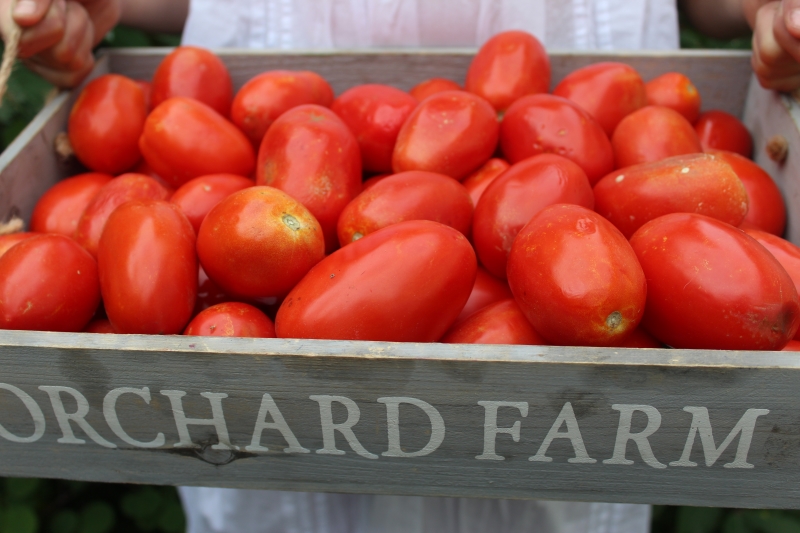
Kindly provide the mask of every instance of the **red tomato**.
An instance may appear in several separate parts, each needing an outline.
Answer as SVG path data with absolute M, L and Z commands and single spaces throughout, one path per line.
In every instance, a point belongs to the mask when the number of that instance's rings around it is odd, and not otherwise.
M 600 62 L 578 69 L 567 75 L 555 88 L 552 94 L 571 100 L 589 113 L 600 125 L 608 136 L 612 135 L 616 127 L 623 118 L 646 105 L 647 101 L 645 85 L 637 71 L 631 67 L 622 63 L 612 62 Z
M 430 172 L 418 171 L 410 171 L 392 175 L 380 181 L 358 196 L 345 207 L 338 220 L 338 236 L 340 244 L 344 246 L 386 226 L 406 220 L 432 220 L 454 228 L 464 234 L 468 234 L 472 220 L 473 204 L 464 186 L 447 176 Z
M 515 299 L 536 331 L 553 344 L 562 345 L 614 346 L 618 344 L 636 328 L 642 318 L 647 294 L 647 282 L 634 253 L 624 236 L 608 221 L 596 213 L 580 206 L 560 204 L 548 207 L 533 217 L 517 236 L 508 258 L 508 281 Z
M 188 219 L 197 234 L 203 220 L 210 210 L 229 195 L 240 190 L 254 186 L 253 180 L 244 177 L 231 174 L 213 174 L 196 178 L 185 183 L 171 196 L 169 201 L 178 206 Z
M 664 344 L 650 334 L 639 325 L 628 337 L 618 344 L 618 347 L 631 348 L 665 348 Z
M 148 111 L 144 93 L 135 81 L 120 75 L 108 74 L 92 80 L 81 92 L 71 110 L 67 127 L 70 143 L 77 157 L 85 166 L 94 171 L 110 174 L 118 174 L 131 168 L 141 157 L 139 145 L 139 138 L 143 130 Z
M 215 305 L 206 309 L 197 315 L 188 325 L 183 335 L 204 336 L 243 337 L 275 338 L 275 330 L 273 322 L 260 310 L 250 304 L 235 302 L 229 302 Z
M 289 110 L 276 120 L 265 135 L 259 150 L 256 183 L 280 189 L 304 205 L 319 223 L 325 236 L 326 252 L 330 253 L 338 247 L 337 220 L 346 205 L 361 192 L 361 161 L 357 141 L 344 122 L 329 109 L 315 105 L 304 105 Z
M 84 173 L 58 182 L 41 196 L 34 209 L 31 217 L 30 226 L 31 231 L 46 233 L 56 233 L 72 237 L 75 233 L 79 220 L 87 206 L 94 198 L 102 187 L 112 180 L 112 176 L 100 173 Z
M 702 153 L 668 158 L 654 162 L 637 165 L 616 171 L 601 179 L 594 187 L 595 210 L 609 220 L 628 238 L 639 228 L 650 220 L 670 213 L 681 212 L 697 213 L 709 216 L 735 226 L 742 222 L 748 209 L 747 193 L 732 168 L 719 157 Z
M 642 324 L 654 337 L 675 348 L 750 350 L 774 350 L 782 348 L 794 335 L 800 323 L 800 305 L 794 283 L 780 263 L 756 240 L 730 225 L 702 215 L 687 213 L 675 213 L 655 219 L 641 227 L 630 240 L 648 280 L 647 306 Z
M 541 154 L 516 163 L 488 186 L 476 207 L 473 223 L 473 241 L 481 263 L 492 275 L 505 279 L 508 256 L 516 236 L 534 215 L 552 204 L 577 204 L 592 210 L 595 198 L 586 175 L 580 167 L 566 158 L 552 154 Z
M 17 244 L 0 257 L 0 329 L 59 331 L 77 332 L 82 330 L 94 315 L 100 301 L 100 293 L 97 264 L 91 256 L 69 237 L 55 234 L 36 235 Z
M 642 163 L 657 161 L 668 157 L 703 152 L 702 148 L 692 125 L 679 113 L 669 108 L 657 106 L 647 106 L 623 118 L 615 130 L 611 140 L 617 168 L 622 168 Z
M 478 344 L 543 345 L 547 343 L 534 329 L 523 313 L 518 304 L 512 299 L 506 299 L 491 304 L 478 311 L 459 324 L 451 328 L 439 342 L 446 343 Z
M 790 340 L 787 344 L 782 350 L 785 351 L 800 351 L 800 341 L 796 340 Z
M 5 235 L 0 235 L 0 257 L 6 253 L 9 249 L 20 242 L 21 242 L 39 234 L 34 232 L 19 232 Z
M 380 181 L 392 175 L 387 173 L 388 174 L 382 174 L 371 177 L 362 182 L 362 186 L 361 193 L 365 192 L 376 184 Z
M 88 333 L 108 334 L 112 334 L 116 333 L 112 325 L 108 319 L 99 318 L 91 321 L 83 330 L 83 332 Z
M 139 144 L 143 156 L 152 169 L 173 187 L 178 187 L 190 179 L 208 174 L 227 173 L 248 176 L 252 173 L 255 162 L 255 155 L 252 145 L 245 135 L 232 124 L 208 106 L 188 98 L 173 98 L 164 102 L 153 110 L 147 119 Z
M 179 46 L 164 58 L 153 75 L 151 98 L 153 108 L 157 107 L 163 102 L 174 97 L 184 97 L 194 99 L 207 105 L 226 118 L 230 111 L 233 94 L 232 82 L 227 68 L 220 58 L 208 50 L 190 46 Z
M 260 144 L 269 126 L 283 113 L 299 105 L 312 104 L 328 107 L 334 102 L 334 93 L 327 81 L 316 73 L 308 71 L 296 71 L 276 70 L 259 74 L 248 81 L 237 93 L 233 101 L 231 112 L 231 121 L 242 130 L 256 147 Z
M 355 340 L 433 342 L 439 339 L 454 321 L 467 300 L 475 278 L 476 260 L 472 247 L 462 233 L 433 221 L 405 221 L 379 230 L 331 254 L 311 270 L 285 299 L 277 314 L 275 324 L 278 337 Z
M 734 116 L 721 110 L 711 110 L 701 114 L 694 126 L 701 145 L 704 151 L 723 150 L 737 153 L 748 158 L 752 156 L 752 138 L 746 127 Z
M 228 302 L 234 299 L 225 292 L 215 283 L 209 278 L 201 266 L 198 272 L 198 290 L 193 315 L 197 315 L 200 312 L 216 304 Z
M 483 268 L 478 266 L 475 280 L 473 288 L 467 301 L 456 320 L 453 326 L 454 327 L 474 313 L 492 303 L 505 299 L 512 298 L 510 289 L 505 281 L 494 277 Z
M 583 169 L 592 184 L 614 169 L 614 156 L 611 144 L 607 136 L 598 123 L 585 111 L 572 102 L 560 97 L 549 95 L 535 95 L 523 98 L 514 103 L 505 114 L 500 130 L 500 142 L 502 150 L 509 162 L 513 164 L 532 156 L 547 153 L 553 153 L 570 159 Z
M 333 102 L 331 108 L 345 123 L 356 137 L 361 153 L 363 170 L 369 172 L 392 172 L 392 155 L 399 131 L 408 117 L 418 104 L 417 99 L 405 92 L 387 85 L 369 84 L 354 87 L 346 91 Z
M 161 200 L 135 200 L 126 203 L 115 210 L 109 218 L 99 244 L 97 257 L 100 274 L 100 285 L 105 308 L 109 320 L 117 333 L 166 334 L 180 334 L 191 317 L 197 293 L 197 259 L 195 251 L 195 236 L 190 223 L 177 206 Z
M 492 158 L 472 174 L 465 179 L 462 183 L 467 190 L 472 200 L 474 205 L 477 205 L 478 201 L 489 184 L 496 178 L 509 168 L 509 163 L 502 159 L 498 158 Z
M 422 170 L 444 174 L 459 180 L 463 179 L 482 165 L 491 157 L 497 146 L 499 127 L 495 113 L 491 106 L 482 98 L 463 91 L 444 91 L 429 97 L 414 110 L 400 130 L 392 157 L 392 166 L 395 173 L 412 170 Z
M 546 93 L 549 89 L 551 74 L 550 61 L 545 49 L 537 38 L 525 31 L 506 31 L 497 34 L 483 44 L 472 61 L 467 74 L 465 87 L 467 91 L 474 93 L 486 99 L 495 110 L 502 113 L 518 99 L 529 94 Z
M 133 79 L 142 90 L 145 96 L 146 108 L 148 112 L 152 110 L 152 84 L 150 81 L 142 79 Z
M 448 79 L 438 78 L 431 78 L 420 83 L 415 86 L 409 91 L 410 95 L 420 102 L 430 96 L 440 92 L 455 90 L 464 90 L 458 83 Z
M 679 113 L 692 124 L 696 122 L 700 113 L 701 99 L 700 95 L 696 88 L 684 74 L 673 72 L 669 72 L 655 78 L 645 84 L 648 105 L 668 107 Z
M 296 200 L 279 190 L 271 187 L 255 186 L 232 194 L 213 208 L 202 223 L 197 240 L 197 252 L 202 265 L 209 278 L 230 295 L 269 302 L 288 293 L 310 268 L 324 258 L 324 239 L 320 225 L 307 209 Z

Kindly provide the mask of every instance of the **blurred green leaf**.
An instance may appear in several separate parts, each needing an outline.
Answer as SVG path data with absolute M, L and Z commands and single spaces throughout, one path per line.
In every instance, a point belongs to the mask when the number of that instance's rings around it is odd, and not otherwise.
M 728 515 L 723 524 L 722 529 L 722 533 L 751 533 L 752 531 L 745 522 L 744 516 L 740 513 L 735 513 Z
M 71 510 L 65 510 L 57 513 L 50 522 L 50 533 L 73 533 L 77 531 L 79 520 L 78 514 Z
M 151 487 L 142 487 L 134 491 L 128 493 L 122 498 L 121 507 L 123 514 L 131 518 L 138 520 L 155 517 L 159 510 L 162 504 L 162 495 L 155 489 Z
M 184 512 L 179 502 L 172 502 L 164 506 L 158 518 L 158 527 L 165 533 L 180 533 L 184 531 L 186 526 Z
M 751 530 L 761 533 L 800 533 L 800 521 L 788 514 L 782 511 L 764 510 L 758 511 L 748 511 L 742 513 L 745 523 L 749 526 Z
M 38 519 L 32 507 L 20 504 L 12 504 L 5 508 L 0 521 L 0 530 L 4 533 L 36 533 L 38 530 Z
M 692 507 L 682 507 L 678 510 L 676 530 L 677 533 L 710 533 L 716 529 L 722 517 L 722 509 L 718 508 Z
M 79 528 L 79 533 L 105 533 L 111 530 L 115 523 L 115 514 L 113 509 L 108 503 L 101 501 L 96 501 L 85 506 L 80 513 Z
M 4 483 L 5 493 L 10 501 L 20 502 L 32 496 L 33 494 L 40 485 L 40 480 L 33 478 L 5 478 Z
M 103 45 L 109 47 L 143 47 L 152 46 L 152 42 L 147 33 L 127 26 L 118 25 L 107 34 L 104 39 Z

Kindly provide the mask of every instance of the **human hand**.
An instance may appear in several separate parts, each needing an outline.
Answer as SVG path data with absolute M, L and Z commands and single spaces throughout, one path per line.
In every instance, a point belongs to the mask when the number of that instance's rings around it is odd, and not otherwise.
M 761 84 L 765 88 L 788 92 L 800 88 L 800 0 L 783 0 L 775 1 L 753 0 L 743 0 L 743 6 L 745 15 L 754 31 L 752 63 L 753 69 Z

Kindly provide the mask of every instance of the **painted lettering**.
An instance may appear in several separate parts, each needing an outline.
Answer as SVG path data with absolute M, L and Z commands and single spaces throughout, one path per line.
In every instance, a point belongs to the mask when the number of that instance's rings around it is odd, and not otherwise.
M 511 427 L 498 428 L 497 423 L 497 412 L 500 407 L 508 407 L 517 409 L 520 413 L 522 417 L 527 417 L 528 411 L 528 402 L 483 401 L 477 403 L 485 408 L 484 434 L 484 446 L 482 455 L 476 456 L 476 459 L 487 460 L 504 460 L 505 457 L 496 454 L 496 438 L 499 433 L 510 434 L 514 442 L 519 442 L 521 422 L 517 419 Z
M 144 448 L 156 448 L 164 445 L 165 441 L 164 434 L 160 432 L 156 435 L 155 439 L 149 442 L 145 442 L 134 439 L 122 428 L 117 415 L 116 408 L 116 403 L 120 396 L 124 394 L 133 394 L 139 396 L 149 405 L 151 400 L 150 392 L 148 387 L 137 388 L 127 387 L 121 387 L 111 390 L 105 397 L 103 403 L 103 414 L 108 425 L 115 435 L 124 442 L 133 446 Z
M 35 400 L 29 395 L 19 388 L 9 384 L 0 383 L 0 389 L 8 391 L 17 396 L 28 410 L 32 418 L 34 425 L 34 430 L 31 436 L 27 437 L 20 437 L 11 433 L 0 424 L 0 437 L 12 442 L 21 443 L 32 443 L 38 441 L 43 435 L 45 431 L 45 420 L 43 412 Z
M 316 450 L 316 454 L 344 455 L 346 451 L 337 449 L 335 443 L 335 432 L 338 431 L 343 435 L 353 451 L 363 457 L 371 459 L 378 459 L 378 456 L 366 450 L 360 443 L 351 428 L 360 420 L 360 410 L 354 401 L 344 396 L 318 395 L 310 395 L 310 399 L 319 403 L 323 440 L 323 448 Z M 347 417 L 344 422 L 333 424 L 332 405 L 333 401 L 342 404 L 347 410 Z
M 566 402 L 562 409 L 535 455 L 530 457 L 528 461 L 552 462 L 552 458 L 546 455 L 548 449 L 553 440 L 557 438 L 569 439 L 572 445 L 574 451 L 575 457 L 567 459 L 568 463 L 583 463 L 587 464 L 596 463 L 596 459 L 589 457 L 572 407 L 570 402 Z M 566 423 L 567 432 L 560 432 L 560 428 Z
M 221 400 L 229 396 L 224 393 L 218 393 L 204 392 L 199 395 L 208 399 L 211 405 L 212 419 L 187 418 L 183 408 L 182 397 L 186 395 L 186 391 L 176 390 L 161 390 L 160 394 L 169 397 L 180 441 L 173 446 L 176 448 L 199 448 L 200 446 L 192 442 L 188 429 L 188 425 L 205 425 L 214 427 L 218 437 L 218 443 L 211 446 L 212 450 L 238 450 L 238 446 L 233 445 L 230 440 L 223 412 Z
M 75 438 L 70 422 L 75 422 L 95 443 L 108 448 L 116 448 L 115 444 L 110 442 L 97 433 L 85 419 L 89 411 L 89 404 L 87 400 L 80 392 L 73 388 L 64 386 L 40 386 L 39 389 L 48 393 L 55 416 L 63 436 L 57 440 L 58 443 L 73 444 L 84 444 L 86 440 Z M 61 398 L 61 393 L 69 394 L 76 401 L 77 407 L 75 413 L 67 413 Z
M 377 402 L 385 404 L 387 411 L 388 443 L 388 450 L 380 455 L 391 457 L 419 457 L 431 454 L 440 446 L 444 439 L 445 433 L 445 426 L 443 418 L 437 409 L 427 402 L 412 397 L 383 397 L 377 399 Z M 428 416 L 431 426 L 431 433 L 429 441 L 422 449 L 412 452 L 403 451 L 400 445 L 399 407 L 401 403 L 413 405 L 419 408 Z
M 626 458 L 627 443 L 632 440 L 638 448 L 641 456 L 645 463 L 654 468 L 663 469 L 666 465 L 658 461 L 653 454 L 648 438 L 661 426 L 661 414 L 655 407 L 647 405 L 613 404 L 612 409 L 620 412 L 620 416 L 613 455 L 611 459 L 603 460 L 604 464 L 630 465 L 634 462 Z M 633 411 L 639 411 L 645 414 L 648 420 L 645 429 L 638 433 L 631 433 L 631 423 Z
M 289 427 L 284 418 L 270 394 L 266 393 L 262 397 L 261 403 L 251 442 L 251 444 L 245 447 L 245 450 L 251 452 L 268 452 L 269 448 L 260 444 L 262 432 L 266 429 L 273 429 L 279 431 L 289 446 L 283 449 L 285 453 L 310 453 L 310 450 L 301 446 L 294 434 Z M 270 415 L 273 421 L 269 423 L 266 419 L 267 415 Z

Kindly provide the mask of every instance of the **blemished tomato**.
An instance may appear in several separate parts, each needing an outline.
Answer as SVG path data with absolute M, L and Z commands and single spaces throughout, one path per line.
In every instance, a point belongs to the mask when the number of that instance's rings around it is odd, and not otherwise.
M 184 97 L 194 99 L 207 105 L 226 118 L 230 111 L 233 94 L 232 82 L 227 68 L 219 57 L 206 49 L 190 46 L 179 46 L 166 56 L 157 68 L 152 81 L 151 100 L 153 108 L 172 97 Z
M 622 168 L 638 164 L 657 161 L 668 157 L 703 152 L 702 147 L 693 127 L 681 114 L 669 108 L 658 106 L 647 106 L 625 117 L 616 128 L 611 139 L 617 168 Z
M 646 331 L 640 325 L 627 336 L 623 341 L 618 344 L 618 347 L 631 348 L 665 348 L 665 345 Z
M 100 289 L 98 279 L 98 268 L 94 258 L 70 238 L 56 234 L 44 234 L 29 238 L 9 249 L 0 259 L 0 329 L 59 331 L 77 332 L 82 330 L 91 319 L 100 302 Z
M 76 156 L 85 166 L 94 171 L 110 174 L 118 174 L 133 167 L 141 157 L 139 145 L 139 138 L 143 130 L 148 111 L 144 93 L 135 81 L 120 75 L 108 74 L 91 81 L 79 95 L 70 113 L 67 127 L 69 139 Z
M 511 166 L 504 159 L 496 158 L 492 158 L 481 167 L 465 179 L 462 183 L 467 190 L 474 204 L 476 206 L 483 193 L 491 182 Z
M 601 62 L 577 69 L 566 76 L 553 90 L 554 95 L 568 99 L 587 111 L 599 124 L 608 136 L 612 135 L 616 127 L 624 117 L 646 105 L 647 99 L 644 82 L 636 70 L 626 64 L 615 62 Z
M 473 240 L 480 262 L 492 275 L 505 279 L 508 256 L 515 238 L 519 232 L 533 216 L 548 206 L 555 204 L 576 204 L 592 210 L 594 203 L 594 195 L 586 175 L 580 167 L 568 159 L 554 154 L 542 154 L 524 160 L 513 165 L 489 185 L 477 205 L 473 219 Z
M 653 105 L 671 108 L 686 118 L 690 123 L 694 124 L 699 116 L 701 105 L 701 95 L 686 75 L 676 72 L 668 72 L 651 80 L 645 84 L 647 99 L 647 105 Z
M 704 151 L 723 150 L 737 153 L 747 158 L 752 156 L 752 137 L 747 129 L 737 117 L 720 110 L 711 110 L 701 114 L 694 126 L 701 145 Z
M 509 162 L 513 164 L 535 155 L 546 153 L 553 153 L 570 159 L 583 169 L 592 184 L 614 169 L 614 155 L 610 141 L 601 127 L 589 114 L 574 103 L 564 98 L 550 95 L 535 95 L 521 98 L 509 108 L 505 115 L 500 128 L 500 142 L 503 153 Z
M 338 220 L 338 236 L 340 244 L 344 246 L 386 226 L 406 220 L 431 220 L 450 226 L 467 236 L 472 222 L 473 204 L 464 186 L 448 176 L 431 172 L 417 171 L 408 171 L 386 177 L 359 195 L 345 207 Z
M 187 182 L 172 194 L 169 201 L 179 207 L 193 226 L 195 233 L 199 232 L 200 225 L 210 210 L 229 195 L 240 190 L 254 186 L 253 180 L 244 177 L 231 174 L 213 174 L 196 178 Z
M 4 235 L 0 235 L 0 257 L 6 253 L 9 249 L 20 242 L 21 242 L 39 234 L 35 232 L 18 232 Z
M 654 162 L 632 166 L 610 173 L 594 186 L 595 210 L 609 220 L 628 238 L 646 222 L 669 213 L 683 212 L 704 214 L 737 227 L 743 221 L 748 210 L 748 197 L 744 187 L 731 166 L 720 158 L 714 155 L 700 153 L 673 157 Z
M 250 177 L 255 165 L 255 152 L 248 138 L 231 123 L 205 104 L 189 98 L 177 97 L 165 101 L 153 110 L 148 117 L 139 144 L 142 155 L 154 172 L 173 187 L 178 187 L 193 178 L 208 174 L 229 173 Z
M 466 90 L 482 97 L 488 101 L 495 110 L 502 113 L 516 100 L 525 95 L 548 92 L 550 83 L 551 71 L 549 58 L 544 47 L 537 38 L 527 32 L 511 30 L 496 34 L 483 44 L 473 59 L 468 70 L 465 85 Z
M 451 328 L 439 342 L 445 343 L 531 345 L 543 345 L 547 343 L 535 330 L 523 313 L 513 298 L 492 303 L 476 312 L 459 324 Z
M 409 92 L 410 95 L 420 102 L 430 96 L 440 92 L 455 90 L 463 90 L 463 88 L 457 83 L 451 80 L 442 78 L 431 78 L 420 83 L 413 87 Z
M 108 319 L 104 318 L 98 318 L 90 321 L 83 330 L 83 332 L 88 333 L 108 334 L 112 334 L 116 333 L 112 325 Z
M 347 204 L 361 192 L 361 160 L 357 140 L 343 121 L 329 109 L 316 105 L 302 105 L 289 110 L 274 122 L 262 140 L 258 155 L 256 183 L 280 189 L 304 205 L 319 223 L 325 238 L 326 250 L 329 254 L 338 247 L 337 222 L 340 214 Z
M 392 157 L 392 166 L 395 173 L 413 170 L 421 170 L 440 173 L 461 180 L 484 164 L 493 154 L 497 145 L 499 133 L 499 125 L 494 111 L 487 101 L 476 95 L 463 91 L 444 91 L 429 97 L 414 110 L 400 130 Z
M 628 241 L 612 224 L 598 214 L 581 206 L 560 204 L 540 210 L 519 233 L 513 244 L 508 261 L 508 281 L 515 299 L 536 331 L 549 342 L 560 345 L 614 346 L 618 344 L 636 328 L 642 318 L 648 289 L 644 274 Z
M 210 279 L 226 292 L 234 296 L 270 303 L 279 297 L 287 294 L 308 271 L 324 257 L 324 237 L 319 223 L 302 204 L 282 191 L 271 187 L 255 186 L 232 194 L 213 208 L 202 223 L 197 240 L 197 253 L 203 268 Z
M 29 227 L 32 232 L 56 233 L 72 237 L 77 229 L 78 221 L 88 205 L 94 198 L 102 187 L 112 180 L 112 175 L 100 173 L 84 173 L 65 179 L 55 184 L 42 195 L 34 208 Z
M 334 102 L 334 92 L 326 80 L 314 72 L 304 71 L 274 70 L 257 75 L 244 84 L 234 98 L 231 110 L 231 121 L 248 136 L 254 146 L 258 147 L 270 125 L 282 114 L 292 108 L 306 104 L 316 104 L 327 108 Z
M 135 200 L 126 203 L 116 209 L 108 219 L 100 241 L 97 253 L 101 290 L 106 313 L 115 331 L 119 333 L 164 334 L 180 334 L 191 317 L 197 293 L 198 267 L 195 249 L 195 235 L 190 223 L 177 206 L 162 200 Z
M 206 309 L 193 318 L 184 331 L 183 335 L 206 336 L 239 337 L 275 338 L 275 329 L 272 320 L 260 310 L 249 304 L 237 302 L 229 302 L 215 305 Z
M 200 265 L 198 272 L 198 287 L 197 298 L 195 304 L 194 315 L 216 304 L 228 302 L 235 299 L 225 292 L 215 283 L 209 278 Z
M 646 310 L 642 322 L 645 329 L 667 345 L 678 348 L 746 350 L 779 350 L 794 336 L 800 322 L 800 305 L 795 287 L 790 276 L 775 258 L 753 238 L 732 226 L 705 216 L 691 213 L 676 213 L 657 218 L 642 226 L 629 240 L 647 277 L 648 290 Z
M 463 234 L 447 226 L 431 221 L 406 221 L 386 227 L 336 251 L 318 264 L 303 278 L 285 299 L 276 316 L 276 333 L 279 338 L 301 338 L 422 342 L 436 342 L 455 320 L 468 298 L 474 282 L 477 264 L 474 251 Z
M 354 87 L 341 94 L 331 105 L 331 109 L 344 121 L 356 138 L 360 149 L 362 160 L 362 167 L 365 172 L 392 172 L 392 154 L 400 129 L 408 117 L 419 103 L 414 97 L 403 91 L 390 86 L 377 84 L 368 84 Z
M 479 265 L 477 269 L 475 281 L 470 296 L 453 325 L 453 328 L 462 321 L 484 307 L 494 302 L 513 297 L 506 281 L 497 278 L 488 273 L 484 268 Z

